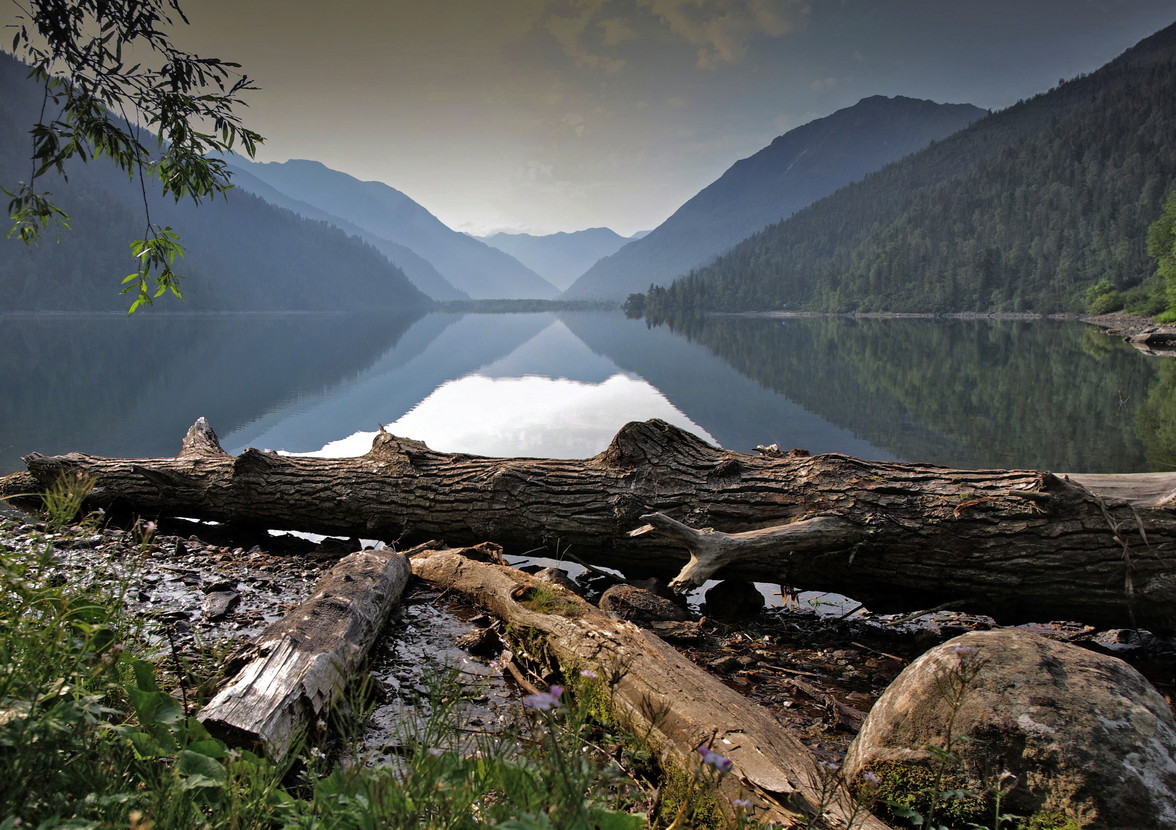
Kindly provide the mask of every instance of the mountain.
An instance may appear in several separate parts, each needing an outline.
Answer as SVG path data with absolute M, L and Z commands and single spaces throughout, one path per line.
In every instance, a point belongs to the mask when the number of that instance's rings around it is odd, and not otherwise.
M 569 298 L 624 298 L 628 293 L 644 291 L 649 284 L 665 284 L 695 268 L 704 265 L 741 240 L 874 171 L 955 132 L 984 115 L 985 111 L 967 104 L 941 104 L 908 98 L 875 96 L 783 134 L 758 153 L 737 163 L 685 204 L 654 231 L 594 265 L 564 293 Z
M 565 289 L 598 260 L 614 253 L 631 240 L 607 228 L 592 228 L 580 231 L 537 236 L 523 233 L 498 233 L 481 238 L 483 242 L 512 256 L 561 290 Z
M 148 202 L 153 223 L 176 228 L 187 255 L 175 266 L 186 278 L 182 285 L 185 299 L 163 298 L 156 308 L 169 311 L 249 311 L 422 310 L 432 303 L 374 248 L 324 223 L 309 221 L 242 191 L 231 190 L 225 199 L 212 199 L 200 205 L 151 197 Z M 0 239 L 0 308 L 6 311 L 126 311 L 131 299 L 119 294 L 121 278 L 135 268 L 127 245 L 143 235 L 145 221 L 143 196 L 138 184 L 103 159 L 67 165 L 68 181 L 48 174 L 39 183 L 71 217 L 72 230 L 62 230 L 56 244 L 52 229 L 37 246 L 27 247 L 15 239 Z M 27 68 L 9 56 L 0 54 L 0 182 L 9 186 L 30 176 L 28 129 L 37 119 L 43 99 L 39 88 L 27 80 Z
M 1165 196 L 1176 182 L 1176 28 L 1176 24 L 1139 43 L 1102 68 L 980 120 L 963 131 L 838 192 L 736 246 L 712 264 L 647 298 L 645 313 L 654 319 L 688 310 L 798 308 L 829 310 L 938 311 L 1080 311 L 1085 293 L 1097 282 L 1108 279 L 1152 314 L 1163 308 L 1163 298 L 1151 296 L 1154 265 L 1146 253 L 1147 228 L 1160 214 Z
M 437 301 L 468 300 L 469 296 L 453 287 L 430 263 L 411 249 L 368 232 L 350 222 L 307 203 L 291 198 L 245 170 L 239 157 L 232 157 L 229 165 L 234 186 L 253 194 L 274 205 L 287 209 L 304 217 L 335 226 L 352 236 L 357 237 L 371 245 L 401 270 L 420 291 Z
M 451 230 L 423 207 L 401 192 L 381 182 L 364 182 L 315 161 L 301 160 L 261 163 L 233 157 L 232 163 L 291 199 L 310 205 L 381 240 L 408 248 L 432 265 L 452 287 L 474 299 L 551 299 L 559 292 L 554 286 L 507 254 L 465 234 Z

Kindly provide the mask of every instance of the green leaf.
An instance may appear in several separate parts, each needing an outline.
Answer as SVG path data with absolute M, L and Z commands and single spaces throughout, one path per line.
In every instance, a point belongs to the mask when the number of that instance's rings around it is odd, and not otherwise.
M 199 788 L 219 788 L 227 782 L 227 772 L 224 766 L 218 761 L 208 756 L 186 749 L 180 752 L 178 757 L 177 768 L 183 778 L 183 789 L 188 790 Z
M 616 811 L 609 811 L 601 809 L 592 810 L 592 819 L 594 827 L 598 830 L 639 830 L 647 826 L 647 817 L 642 814 L 634 814 Z
M 208 738 L 208 739 L 193 741 L 187 745 L 186 751 L 205 756 L 212 759 L 219 760 L 223 759 L 227 753 L 227 748 L 224 743 L 216 739 Z

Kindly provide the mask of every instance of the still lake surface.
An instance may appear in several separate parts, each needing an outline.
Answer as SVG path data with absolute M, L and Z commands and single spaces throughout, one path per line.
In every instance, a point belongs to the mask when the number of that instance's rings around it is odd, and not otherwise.
M 441 450 L 505 456 L 587 457 L 603 449 L 619 427 L 631 420 L 663 418 L 728 449 L 750 451 L 758 444 L 974 468 L 1026 467 L 1065 472 L 1132 472 L 1176 469 L 1176 359 L 1148 357 L 1088 326 L 1068 321 L 807 318 L 799 319 L 706 318 L 674 331 L 606 312 L 472 315 L 434 313 L 409 318 L 369 315 L 166 315 L 147 312 L 135 316 L 9 315 L 0 317 L 5 346 L 0 368 L 0 473 L 24 468 L 19 457 L 32 451 L 54 454 L 76 450 L 110 456 L 175 455 L 186 428 L 204 415 L 231 453 L 251 447 L 348 456 L 365 452 L 378 425 Z

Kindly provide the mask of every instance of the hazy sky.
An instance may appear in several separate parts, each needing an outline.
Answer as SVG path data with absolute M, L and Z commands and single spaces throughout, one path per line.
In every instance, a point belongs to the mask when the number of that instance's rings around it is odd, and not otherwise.
M 381 180 L 407 193 L 453 228 L 477 233 L 510 230 L 544 233 L 605 225 L 625 235 L 655 226 L 735 161 L 757 151 L 783 132 L 874 94 L 907 96 L 1000 109 L 1102 64 L 1142 38 L 1176 20 L 1176 3 L 1167 0 L 543 0 L 188 0 L 182 3 L 193 25 L 179 36 L 188 48 L 240 62 L 262 89 L 249 95 L 248 123 L 268 137 L 260 161 L 312 158 L 363 179 Z

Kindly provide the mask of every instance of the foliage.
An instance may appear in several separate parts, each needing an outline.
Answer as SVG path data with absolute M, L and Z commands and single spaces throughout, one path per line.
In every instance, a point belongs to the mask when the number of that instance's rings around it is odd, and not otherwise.
M 1176 127 L 1176 27 L 1169 27 L 1098 71 L 983 119 L 955 135 L 865 178 L 737 245 L 713 263 L 645 296 L 645 315 L 654 322 L 689 310 L 733 310 L 795 308 L 837 311 L 1079 311 L 1087 287 L 1106 277 L 1121 292 L 1150 283 L 1153 270 L 1145 249 L 1147 229 L 1176 180 L 1176 144 L 1169 139 Z
M 93 477 L 80 471 L 72 475 L 63 474 L 41 495 L 47 522 L 50 529 L 60 529 L 72 524 L 79 516 L 85 499 L 89 497 L 96 483 Z
M 188 22 L 177 0 L 34 0 L 23 6 L 12 44 L 15 55 L 31 67 L 30 74 L 43 88 L 40 116 L 32 128 L 31 168 L 28 178 L 8 190 L 11 234 L 27 243 L 36 242 L 53 223 L 69 229 L 69 216 L 40 189 L 40 179 L 50 172 L 67 177 L 69 162 L 106 158 L 134 180 L 156 179 L 164 196 L 197 201 L 226 192 L 231 187 L 225 161 L 209 154 L 229 151 L 238 146 L 252 156 L 262 136 L 244 127 L 236 111 L 241 93 L 254 88 L 234 63 L 184 52 L 174 46 L 167 31 L 177 21 Z M 168 292 L 178 297 L 180 277 L 172 267 L 183 251 L 172 228 L 154 223 L 144 189 L 145 236 L 130 246 L 139 267 L 124 280 L 124 292 L 134 294 L 131 312 Z
M 1123 306 L 1122 294 L 1111 280 L 1103 278 L 1086 290 L 1084 298 L 1087 313 L 1096 315 L 1105 314 L 1120 310 Z
M 574 596 L 569 592 L 554 585 L 538 584 L 525 590 L 518 600 L 524 606 L 538 613 L 572 617 L 579 616 L 582 612 L 582 607 Z
M 1168 195 L 1162 214 L 1150 227 L 1147 239 L 1147 252 L 1156 260 L 1157 274 L 1163 285 L 1167 301 L 1163 322 L 1176 322 L 1176 189 Z

